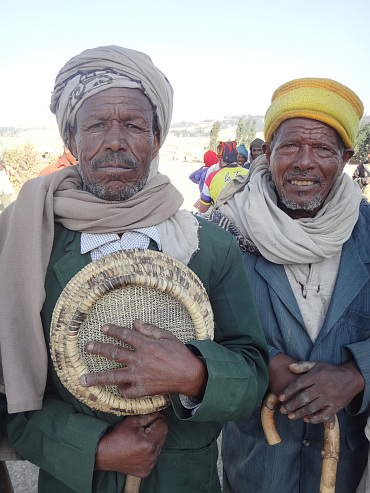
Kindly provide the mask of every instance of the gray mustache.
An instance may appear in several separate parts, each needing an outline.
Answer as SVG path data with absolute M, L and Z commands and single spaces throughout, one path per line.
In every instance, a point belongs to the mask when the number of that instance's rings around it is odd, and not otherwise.
M 135 169 L 139 168 L 139 162 L 134 158 L 121 151 L 116 153 L 111 151 L 101 155 L 99 155 L 93 158 L 90 162 L 91 169 L 95 170 L 101 167 L 112 165 L 115 166 L 120 166 L 124 168 L 128 168 Z

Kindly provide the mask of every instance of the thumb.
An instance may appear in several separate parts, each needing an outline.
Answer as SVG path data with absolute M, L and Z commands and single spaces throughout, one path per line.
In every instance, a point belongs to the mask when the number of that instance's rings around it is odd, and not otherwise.
M 318 361 L 301 361 L 299 362 L 293 363 L 289 365 L 289 370 L 293 373 L 298 374 L 305 373 L 311 370 L 316 366 L 317 362 Z

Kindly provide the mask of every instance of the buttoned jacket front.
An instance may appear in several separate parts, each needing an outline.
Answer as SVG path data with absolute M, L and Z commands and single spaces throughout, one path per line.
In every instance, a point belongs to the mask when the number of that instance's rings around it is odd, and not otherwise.
M 370 397 L 370 243 L 369 239 L 370 223 L 370 204 L 363 202 L 360 207 L 360 216 L 351 236 L 343 246 L 338 276 L 324 323 L 314 345 L 311 341 L 283 266 L 269 262 L 264 257 L 243 251 L 243 255 L 272 359 L 280 351 L 298 360 L 325 361 L 337 366 L 354 358 L 365 380 L 365 391 L 345 409 L 338 413 L 341 438 L 341 448 L 337 476 L 337 493 L 354 493 L 366 461 L 368 444 L 364 432 Z M 227 424 L 224 434 L 224 461 L 227 475 L 231 485 L 238 485 L 236 489 L 224 490 L 237 492 L 310 493 L 317 490 L 320 480 L 324 431 L 323 424 L 315 425 L 306 424 L 301 420 L 293 421 L 275 411 L 275 423 L 283 442 L 274 446 L 267 445 L 260 422 L 260 410 L 256 410 L 249 420 Z

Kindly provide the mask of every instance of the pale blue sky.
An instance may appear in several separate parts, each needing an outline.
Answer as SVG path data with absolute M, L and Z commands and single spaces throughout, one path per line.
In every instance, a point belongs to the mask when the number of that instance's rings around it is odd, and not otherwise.
M 171 81 L 175 92 L 173 121 L 206 119 L 243 114 L 264 114 L 269 104 L 273 91 L 282 83 L 298 77 L 328 77 L 347 85 L 359 95 L 365 105 L 365 113 L 370 114 L 370 73 L 369 38 L 370 2 L 366 0 L 230 0 L 226 1 L 214 0 L 138 0 L 134 1 L 120 0 L 0 0 L 1 29 L 0 34 L 1 57 L 0 70 L 0 126 L 27 124 L 35 122 L 46 123 L 55 117 L 47 110 L 56 74 L 68 59 L 86 49 L 102 45 L 115 44 L 146 52 Z

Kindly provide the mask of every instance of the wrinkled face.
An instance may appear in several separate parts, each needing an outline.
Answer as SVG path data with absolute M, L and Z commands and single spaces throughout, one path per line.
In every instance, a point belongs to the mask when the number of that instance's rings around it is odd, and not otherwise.
M 246 161 L 246 159 L 244 155 L 238 153 L 237 156 L 237 164 L 241 166 L 243 166 Z
M 84 101 L 77 113 L 75 129 L 71 129 L 71 150 L 78 160 L 80 174 L 88 190 L 100 198 L 107 200 L 126 200 L 144 187 L 149 173 L 149 166 L 159 149 L 159 141 L 158 132 L 153 132 L 153 109 L 150 102 L 141 90 L 126 88 L 111 88 L 93 95 Z
M 339 137 L 336 131 L 331 127 L 321 122 L 304 118 L 292 118 L 283 122 L 277 130 L 277 138 L 270 145 L 266 144 L 263 146 L 280 201 L 280 207 L 290 216 L 295 219 L 305 217 L 314 217 L 322 205 L 336 179 L 341 173 L 347 160 L 353 155 L 353 149 L 345 149 L 342 156 Z
M 251 150 L 252 158 L 255 159 L 259 156 L 263 154 L 263 150 L 262 147 L 252 147 Z

